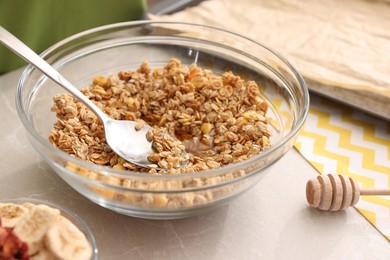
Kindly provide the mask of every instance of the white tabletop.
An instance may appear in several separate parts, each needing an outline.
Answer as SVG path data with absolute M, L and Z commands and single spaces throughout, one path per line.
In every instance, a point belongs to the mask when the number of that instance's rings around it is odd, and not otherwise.
M 353 208 L 338 213 L 322 212 L 307 206 L 305 195 L 305 187 L 307 180 L 317 175 L 317 171 L 294 149 L 287 153 L 256 186 L 229 204 L 208 214 L 186 219 L 160 221 L 133 218 L 112 212 L 89 201 L 71 188 L 39 157 L 27 140 L 25 132 L 16 112 L 14 99 L 17 81 L 21 73 L 21 69 L 0 76 L 0 144 L 0 199 L 27 197 L 51 201 L 66 207 L 75 212 L 87 222 L 97 241 L 100 259 L 390 259 L 390 243 L 365 219 Z

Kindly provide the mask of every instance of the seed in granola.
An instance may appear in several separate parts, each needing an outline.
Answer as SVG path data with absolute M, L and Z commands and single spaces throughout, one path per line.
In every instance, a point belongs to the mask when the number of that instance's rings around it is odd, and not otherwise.
M 154 137 L 153 131 L 148 131 L 146 134 L 146 138 L 149 142 L 153 141 L 153 137 Z

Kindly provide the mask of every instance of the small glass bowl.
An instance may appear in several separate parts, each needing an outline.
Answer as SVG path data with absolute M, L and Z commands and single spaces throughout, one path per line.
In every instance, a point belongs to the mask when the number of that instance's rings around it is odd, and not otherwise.
M 30 203 L 36 205 L 44 204 L 52 208 L 60 210 L 62 216 L 63 216 L 73 223 L 85 236 L 91 246 L 92 252 L 91 260 L 98 260 L 98 250 L 96 242 L 94 237 L 91 231 L 85 222 L 75 213 L 68 209 L 64 207 L 48 201 L 44 200 L 28 198 L 18 198 L 16 199 L 0 199 L 0 203 L 8 203 L 19 204 L 21 205 L 25 203 Z
M 287 61 L 266 47 L 251 39 L 232 32 L 203 25 L 171 22 L 138 21 L 110 25 L 94 29 L 72 36 L 51 47 L 41 55 L 46 60 L 78 88 L 85 88 L 93 77 L 99 75 L 115 75 L 122 70 L 136 70 L 145 59 L 152 68 L 164 66 L 170 58 L 178 58 L 184 66 L 196 63 L 202 68 L 211 70 L 218 75 L 229 70 L 247 80 L 255 80 L 262 88 L 263 97 L 269 104 L 269 123 L 272 127 L 272 147 L 263 153 L 247 160 L 217 169 L 178 175 L 150 175 L 142 173 L 117 170 L 92 164 L 75 158 L 56 148 L 47 140 L 56 118 L 55 114 L 50 110 L 53 104 L 52 97 L 65 91 L 32 66 L 28 66 L 24 71 L 17 86 L 16 103 L 19 116 L 27 131 L 30 142 L 36 150 L 61 178 L 81 194 L 99 205 L 123 214 L 145 218 L 166 219 L 186 217 L 204 212 L 236 197 L 256 184 L 267 171 L 269 167 L 290 150 L 307 115 L 309 104 L 309 96 L 307 88 L 301 76 Z M 282 188 L 275 182 L 275 189 Z

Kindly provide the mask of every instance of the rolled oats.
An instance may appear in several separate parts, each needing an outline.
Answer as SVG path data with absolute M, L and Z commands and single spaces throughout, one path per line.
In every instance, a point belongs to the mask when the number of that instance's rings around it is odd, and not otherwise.
M 231 72 L 226 72 L 219 76 L 210 71 L 199 67 L 195 64 L 184 66 L 178 59 L 170 59 L 164 67 L 151 69 L 146 61 L 136 70 L 122 71 L 116 76 L 96 76 L 88 87 L 81 91 L 112 119 L 137 121 L 136 130 L 140 130 L 146 123 L 156 129 L 147 133 L 147 139 L 153 142 L 155 152 L 149 155 L 151 169 L 140 167 L 127 162 L 112 151 L 106 143 L 102 123 L 92 112 L 70 94 L 59 94 L 54 97 L 52 111 L 56 113 L 58 119 L 50 133 L 49 140 L 56 147 L 73 156 L 92 163 L 108 166 L 114 169 L 142 172 L 152 174 L 181 174 L 209 170 L 245 160 L 263 152 L 271 146 L 270 138 L 271 133 L 267 120 L 268 103 L 263 100 L 258 85 L 253 81 L 246 81 Z M 176 208 L 206 203 L 215 197 L 211 192 L 189 193 L 184 195 L 150 194 L 146 196 L 132 192 L 115 193 L 108 188 L 94 187 L 95 192 L 112 199 L 129 202 L 142 206 Z M 187 182 L 177 181 L 153 185 L 116 177 L 102 176 L 68 163 L 66 167 L 70 170 L 95 180 L 99 180 L 104 183 L 128 188 L 161 189 L 178 189 L 216 184 L 239 177 L 243 174 L 229 174 L 223 177 L 193 179 Z
M 269 138 L 271 133 L 267 123 L 266 114 L 268 106 L 266 102 L 262 101 L 258 85 L 253 81 L 245 81 L 231 72 L 225 72 L 220 77 L 209 70 L 205 70 L 193 64 L 189 67 L 183 66 L 178 59 L 171 59 L 165 67 L 152 70 L 145 61 L 137 71 L 120 71 L 117 77 L 96 76 L 88 87 L 81 91 L 100 107 L 107 115 L 118 120 L 137 120 L 136 130 L 140 130 L 146 123 L 157 129 L 155 133 L 148 133 L 147 140 L 152 140 L 156 153 L 149 156 L 151 162 L 164 170 L 145 169 L 119 159 L 106 143 L 102 124 L 92 112 L 70 94 L 61 94 L 54 97 L 53 111 L 57 114 L 58 120 L 50 134 L 49 139 L 54 146 L 76 157 L 96 164 L 109 166 L 118 169 L 155 173 L 181 173 L 212 169 L 249 158 L 269 148 L 271 144 Z M 197 157 L 195 162 L 194 156 L 185 157 L 190 160 L 187 166 L 181 167 L 182 160 L 180 156 L 185 150 L 192 156 L 193 152 Z M 182 142 L 175 142 L 173 136 L 177 137 Z M 163 130 L 169 133 L 163 135 Z

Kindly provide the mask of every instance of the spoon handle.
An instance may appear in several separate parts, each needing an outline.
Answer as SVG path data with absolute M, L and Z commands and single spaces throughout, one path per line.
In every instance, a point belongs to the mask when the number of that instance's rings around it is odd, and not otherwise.
M 58 84 L 77 98 L 93 111 L 101 120 L 105 122 L 109 120 L 108 116 L 101 111 L 98 107 L 67 80 L 56 70 L 31 49 L 12 34 L 2 27 L 0 25 L 0 42 L 29 63 L 33 65 Z
M 364 188 L 360 189 L 360 195 L 390 195 L 390 189 L 382 188 L 384 189 L 370 188 Z

